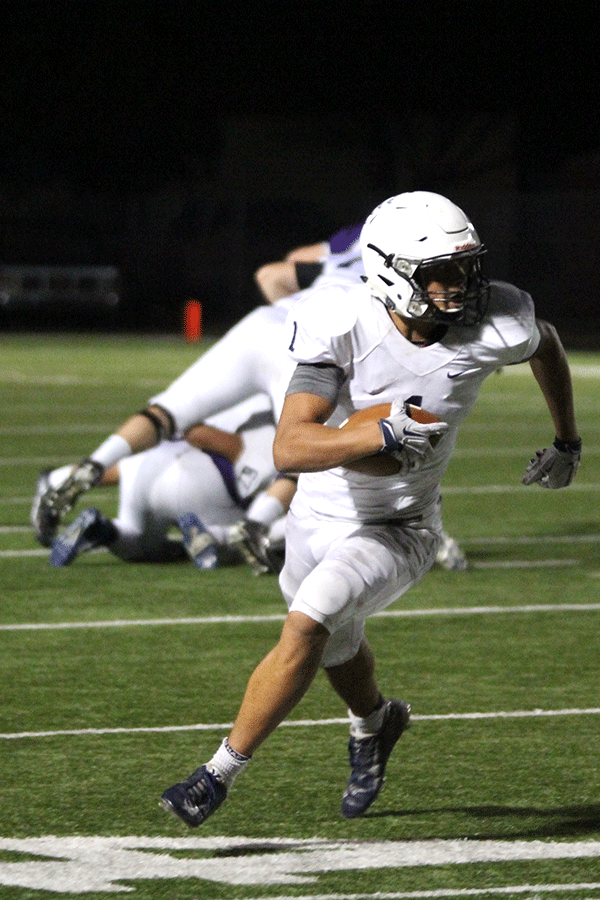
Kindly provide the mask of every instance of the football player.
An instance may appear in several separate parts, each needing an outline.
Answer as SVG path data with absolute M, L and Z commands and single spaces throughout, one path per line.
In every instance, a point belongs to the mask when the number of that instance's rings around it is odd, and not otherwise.
M 289 252 L 283 260 L 268 263 L 260 267 L 255 273 L 255 281 L 261 293 L 268 302 L 272 303 L 313 286 L 317 277 L 334 270 L 343 273 L 344 268 L 352 271 L 357 261 L 362 265 L 359 243 L 360 232 L 362 227 L 362 223 L 341 230 L 332 236 L 328 241 L 299 247 Z
M 60 522 L 82 494 L 100 482 L 105 470 L 115 465 L 122 459 L 149 449 L 164 439 L 186 436 L 191 429 L 208 418 L 260 393 L 269 398 L 274 419 L 278 417 L 288 382 L 294 367 L 285 344 L 283 331 L 288 310 L 299 295 L 295 294 L 268 305 L 260 306 L 244 317 L 165 390 L 150 399 L 145 407 L 128 419 L 94 451 L 74 467 L 64 466 L 52 471 L 44 471 L 39 476 L 30 516 L 36 538 L 44 546 L 51 546 Z M 313 287 L 330 283 L 357 283 L 363 273 L 362 261 L 355 235 L 339 252 L 328 254 L 314 280 Z
M 365 620 L 397 599 L 419 581 L 432 566 L 441 536 L 439 489 L 461 424 L 470 412 L 485 378 L 502 366 L 528 363 L 544 397 L 555 433 L 552 444 L 536 453 L 526 469 L 522 482 L 556 490 L 570 485 L 579 464 L 581 441 L 577 430 L 569 366 L 555 327 L 536 318 L 531 296 L 511 284 L 487 281 L 480 270 L 484 247 L 466 214 L 447 198 L 428 192 L 412 192 L 394 196 L 374 209 L 360 234 L 367 284 L 313 291 L 290 311 L 286 341 L 297 364 L 276 430 L 274 457 L 278 470 L 302 473 L 286 522 L 286 558 L 279 582 L 289 610 L 279 641 L 253 672 L 232 729 L 208 762 L 162 794 L 161 805 L 191 827 L 198 826 L 219 807 L 256 750 L 301 700 L 321 666 L 348 711 L 350 720 L 350 774 L 341 801 L 341 815 L 349 819 L 365 814 L 382 788 L 387 760 L 411 720 L 408 701 L 383 698 L 375 678 L 375 659 L 365 636 Z M 354 471 L 353 463 L 377 453 L 389 454 L 400 473 L 381 477 Z M 383 403 L 391 404 L 391 414 L 349 429 L 337 427 L 357 410 Z M 407 415 L 408 403 L 431 412 L 438 420 L 424 425 Z
M 274 566 L 281 561 L 283 546 L 283 519 L 295 487 L 286 477 L 277 478 L 272 456 L 274 426 L 264 397 L 257 397 L 211 419 L 209 423 L 190 429 L 187 441 L 163 441 L 152 449 L 124 459 L 103 474 L 101 484 L 119 484 L 119 509 L 117 518 L 111 520 L 94 507 L 87 508 L 54 540 L 50 556 L 51 565 L 68 566 L 80 553 L 105 545 L 116 556 L 129 561 L 168 562 L 190 557 L 198 568 L 207 569 L 231 560 L 229 530 L 246 513 L 264 520 L 263 507 L 274 508 L 264 550 Z M 168 535 L 174 524 L 182 531 L 183 541 Z M 250 483 L 245 477 L 246 471 L 253 473 Z M 255 568 L 258 574 L 268 570 Z

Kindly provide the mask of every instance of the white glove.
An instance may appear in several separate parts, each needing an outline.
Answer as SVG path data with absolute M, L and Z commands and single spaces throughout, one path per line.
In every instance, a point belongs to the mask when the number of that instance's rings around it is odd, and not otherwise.
M 581 454 L 581 439 L 567 444 L 556 437 L 552 447 L 536 451 L 536 457 L 532 459 L 527 467 L 525 475 L 522 480 L 523 485 L 530 485 L 537 482 L 543 488 L 557 489 L 565 487 L 571 483 L 578 468 Z
M 448 424 L 440 421 L 426 424 L 420 423 L 411 418 L 407 412 L 407 404 L 394 401 L 388 418 L 378 420 L 383 439 L 383 451 L 401 462 L 403 472 L 413 472 L 418 470 L 423 460 L 432 449 L 431 438 L 442 435 L 448 428 Z

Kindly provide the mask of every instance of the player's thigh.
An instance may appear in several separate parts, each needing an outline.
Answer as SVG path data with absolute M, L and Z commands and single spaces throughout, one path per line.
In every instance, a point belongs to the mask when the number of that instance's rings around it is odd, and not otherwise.
M 184 431 L 192 425 L 236 404 L 263 390 L 262 378 L 261 351 L 265 343 L 265 335 L 260 310 L 254 310 L 229 331 L 176 380 L 151 400 L 167 408 L 174 418 L 178 429 Z
M 306 573 L 295 590 L 290 608 L 300 610 L 322 622 L 332 633 L 354 617 L 365 618 L 386 607 L 419 581 L 432 564 L 437 544 L 436 536 L 426 529 L 394 526 L 358 526 L 350 533 L 341 531 L 335 539 L 330 525 L 326 525 L 321 536 L 325 538 L 329 529 L 329 539 L 319 558 L 314 557 L 315 546 L 313 541 L 313 557 L 316 564 L 308 571 L 310 560 L 306 552 L 300 552 Z M 303 574 L 292 555 L 287 577 L 296 574 L 296 582 Z M 289 551 L 289 540 L 286 545 L 286 558 Z M 292 587 L 290 579 L 288 590 Z
M 131 533 L 142 533 L 144 526 L 144 519 L 148 506 L 149 493 L 154 477 L 152 459 L 159 457 L 154 450 L 127 457 L 119 462 L 119 505 L 117 518 L 121 527 Z

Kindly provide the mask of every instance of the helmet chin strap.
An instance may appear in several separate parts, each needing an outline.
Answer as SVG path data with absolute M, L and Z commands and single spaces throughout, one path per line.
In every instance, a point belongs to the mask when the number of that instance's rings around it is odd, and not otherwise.
M 426 318 L 416 318 L 401 314 L 396 310 L 392 302 L 388 300 L 385 305 L 393 315 L 393 319 L 398 329 L 406 339 L 417 347 L 428 346 L 442 339 L 448 328 L 448 323 L 441 323 L 430 317 Z

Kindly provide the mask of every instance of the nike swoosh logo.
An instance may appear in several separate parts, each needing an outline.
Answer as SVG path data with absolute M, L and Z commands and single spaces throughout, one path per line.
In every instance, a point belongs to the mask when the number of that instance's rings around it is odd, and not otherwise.
M 450 379 L 454 379 L 459 377 L 465 375 L 478 372 L 482 369 L 479 368 L 473 368 L 454 373 L 450 372 L 447 373 L 447 377 Z

